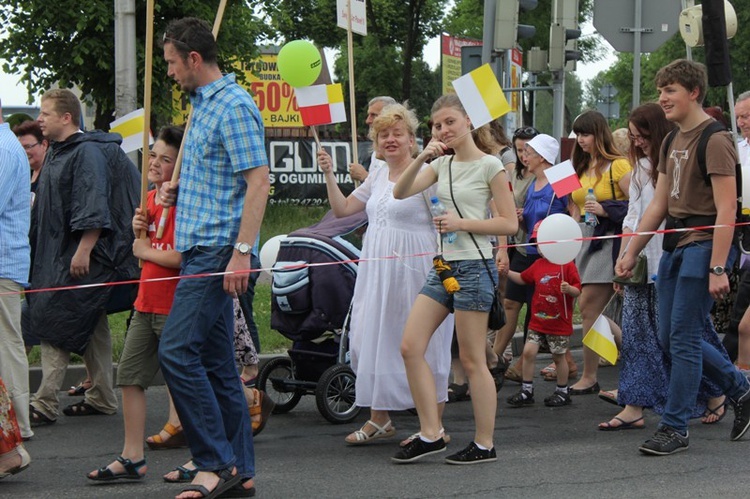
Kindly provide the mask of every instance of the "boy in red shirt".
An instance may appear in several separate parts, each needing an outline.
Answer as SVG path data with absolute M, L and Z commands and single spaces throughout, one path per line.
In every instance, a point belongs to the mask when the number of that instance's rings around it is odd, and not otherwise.
M 555 264 L 542 257 L 521 273 L 510 271 L 508 275 L 513 282 L 522 285 L 535 285 L 531 305 L 532 316 L 529 325 L 528 335 L 523 352 L 522 386 L 520 391 L 506 400 L 513 407 L 521 407 L 533 404 L 533 380 L 536 356 L 541 346 L 548 346 L 557 370 L 557 387 L 554 393 L 544 400 L 545 406 L 556 407 L 569 405 L 571 401 L 567 387 L 569 370 L 565 355 L 569 347 L 569 338 L 573 331 L 572 320 L 575 298 L 581 294 L 581 280 L 574 262 L 570 262 L 564 265 Z M 538 224 L 537 222 L 531 239 L 535 239 Z
M 145 389 L 149 386 L 159 368 L 158 355 L 158 344 L 164 324 L 171 308 L 178 279 L 152 282 L 141 282 L 134 306 L 136 311 L 129 326 L 123 351 L 118 368 L 117 384 L 122 390 L 125 441 L 122 453 L 114 462 L 87 475 L 92 480 L 109 481 L 123 478 L 138 479 L 144 476 L 147 468 L 143 450 L 146 407 Z M 161 131 L 150 152 L 148 180 L 157 187 L 148 193 L 146 214 L 138 208 L 133 219 L 133 227 L 136 237 L 133 246 L 133 254 L 143 261 L 141 280 L 179 276 L 182 255 L 174 249 L 175 209 L 170 210 L 162 239 L 155 238 L 163 208 L 157 194 L 163 181 L 171 179 L 172 173 L 183 136 L 183 130 L 176 127 L 165 127 Z M 147 230 L 148 239 L 139 239 L 141 230 Z

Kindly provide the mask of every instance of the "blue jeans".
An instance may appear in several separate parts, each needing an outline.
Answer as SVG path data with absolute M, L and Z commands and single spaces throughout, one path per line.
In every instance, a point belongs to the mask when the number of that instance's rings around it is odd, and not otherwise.
M 172 308 L 163 330 L 159 347 L 160 363 L 189 444 L 194 463 L 200 471 L 214 471 L 236 466 L 239 474 L 245 477 L 255 476 L 254 451 L 251 425 L 248 408 L 234 360 L 233 341 L 233 311 L 232 298 L 223 291 L 223 276 L 181 279 L 177 287 Z M 223 272 L 232 254 L 232 246 L 220 247 L 195 247 L 182 253 L 181 275 Z
M 737 399 L 748 390 L 748 380 L 714 347 L 701 338 L 714 300 L 708 292 L 710 259 L 712 250 L 712 241 L 702 241 L 688 244 L 671 252 L 665 251 L 661 259 L 656 282 L 659 308 L 659 340 L 665 352 L 669 353 L 672 361 L 667 404 L 660 423 L 684 433 L 687 429 L 692 406 L 695 404 L 703 369 L 707 378 L 714 382 L 729 397 Z M 728 268 L 735 255 L 733 251 L 729 256 Z

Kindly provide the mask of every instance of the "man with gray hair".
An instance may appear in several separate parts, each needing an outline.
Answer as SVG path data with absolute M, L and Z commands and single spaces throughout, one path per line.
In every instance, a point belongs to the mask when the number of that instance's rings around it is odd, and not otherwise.
M 732 307 L 729 324 L 724 336 L 723 343 L 732 361 L 736 363 L 741 369 L 746 370 L 750 369 L 749 359 L 747 355 L 738 354 L 739 340 L 739 333 L 738 329 L 741 321 L 747 310 L 750 303 L 750 272 L 747 271 L 749 263 L 746 255 L 742 255 L 741 281 L 738 288 L 736 298 Z M 741 138 L 737 144 L 743 180 L 750 178 L 750 134 L 750 91 L 745 91 L 738 96 L 735 103 L 735 115 Z M 750 192 L 743 192 L 743 198 L 750 198 Z
M 359 182 L 364 182 L 370 171 L 384 165 L 382 160 L 377 158 L 374 150 L 368 155 L 362 155 L 359 159 L 362 163 L 353 163 L 349 165 L 349 169 L 352 180 Z M 396 100 L 389 96 L 379 96 L 371 99 L 368 104 L 368 114 L 365 122 L 370 128 L 373 122 L 380 114 L 385 106 L 395 104 Z
M 738 96 L 735 105 L 735 114 L 738 126 L 742 139 L 739 143 L 739 157 L 744 170 L 750 169 L 750 144 L 748 140 L 750 137 L 750 91 L 745 91 Z M 749 195 L 750 193 L 745 193 Z
M 28 364 L 21 332 L 21 303 L 20 292 L 28 281 L 30 262 L 29 230 L 31 202 L 29 184 L 29 162 L 22 146 L 2 117 L 2 106 L 0 102 L 0 176 L 3 180 L 0 184 L 0 376 L 6 385 L 13 406 L 15 410 L 22 438 L 27 439 L 33 437 L 29 417 L 29 391 Z

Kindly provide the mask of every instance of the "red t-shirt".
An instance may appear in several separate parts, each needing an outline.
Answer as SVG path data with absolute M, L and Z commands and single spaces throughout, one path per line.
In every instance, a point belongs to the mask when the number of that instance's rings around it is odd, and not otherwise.
M 153 282 L 141 282 L 134 306 L 136 310 L 142 313 L 150 313 L 168 315 L 171 308 L 178 279 Z M 161 250 L 174 250 L 175 209 L 170 209 L 162 239 L 156 239 L 156 229 L 162 214 L 163 207 L 155 203 L 156 189 L 148 192 L 147 203 L 148 221 L 149 225 L 148 236 L 154 249 Z M 180 269 L 167 268 L 149 261 L 144 261 L 141 273 L 141 281 L 153 278 L 173 277 L 179 275 Z
M 572 286 L 581 289 L 581 280 L 574 262 L 570 262 L 562 266 L 550 262 L 544 258 L 539 258 L 529 268 L 521 273 L 521 277 L 526 283 L 535 285 L 531 306 L 533 314 L 528 328 L 540 333 L 564 336 L 572 335 L 572 318 L 575 298 L 562 293 L 560 289 L 562 281 L 566 281 Z

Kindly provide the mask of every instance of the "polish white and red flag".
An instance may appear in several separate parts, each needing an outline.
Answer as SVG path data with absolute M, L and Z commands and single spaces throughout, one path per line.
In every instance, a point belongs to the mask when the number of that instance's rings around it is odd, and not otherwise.
M 565 196 L 582 187 L 580 181 L 570 160 L 567 160 L 549 168 L 544 171 L 547 178 L 555 193 L 558 198 Z

